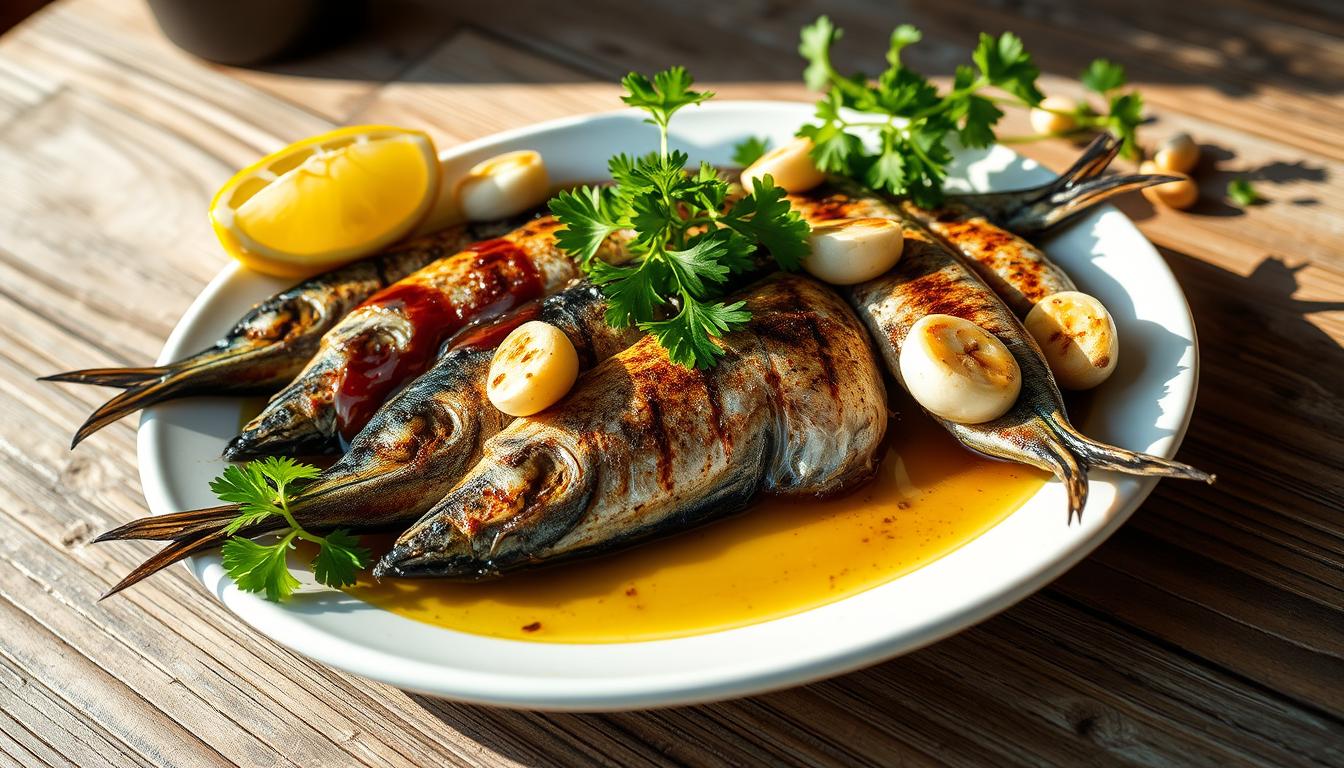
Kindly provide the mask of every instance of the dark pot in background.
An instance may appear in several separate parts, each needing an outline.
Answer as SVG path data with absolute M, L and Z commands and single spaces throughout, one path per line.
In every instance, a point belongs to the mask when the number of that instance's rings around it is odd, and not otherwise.
M 363 0 L 206 0 L 147 0 L 161 29 L 170 40 L 188 52 L 214 62 L 235 65 L 251 65 L 274 61 L 289 55 L 331 45 L 346 36 L 363 22 L 367 8 Z

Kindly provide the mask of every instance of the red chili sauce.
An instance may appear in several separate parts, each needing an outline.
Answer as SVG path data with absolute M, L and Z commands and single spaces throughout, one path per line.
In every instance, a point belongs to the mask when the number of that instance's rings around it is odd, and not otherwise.
M 473 267 L 473 300 L 470 304 L 455 305 L 445 293 L 431 287 L 413 283 L 395 284 L 369 297 L 360 306 L 381 306 L 400 311 L 407 319 L 412 330 L 411 338 L 404 349 L 377 339 L 360 340 L 364 345 L 348 361 L 334 397 L 338 432 L 348 441 L 363 428 L 390 395 L 404 383 L 429 368 L 445 340 L 472 323 L 493 318 L 541 295 L 543 288 L 537 269 L 527 254 L 509 240 L 495 239 L 474 244 L 467 249 L 477 254 Z

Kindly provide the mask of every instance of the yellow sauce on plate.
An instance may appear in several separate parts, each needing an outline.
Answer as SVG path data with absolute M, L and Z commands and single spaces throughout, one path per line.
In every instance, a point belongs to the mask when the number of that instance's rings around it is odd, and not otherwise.
M 1043 485 L 1045 475 L 1026 467 L 981 459 L 957 445 L 940 427 L 921 414 L 893 419 L 889 451 L 873 481 L 850 494 L 830 500 L 766 499 L 739 516 L 624 552 L 475 584 L 391 579 L 375 584 L 365 574 L 349 594 L 402 616 L 456 630 L 496 637 L 548 642 L 618 642 L 661 639 L 712 632 L 781 617 L 833 602 L 892 580 L 955 550 L 1011 514 Z

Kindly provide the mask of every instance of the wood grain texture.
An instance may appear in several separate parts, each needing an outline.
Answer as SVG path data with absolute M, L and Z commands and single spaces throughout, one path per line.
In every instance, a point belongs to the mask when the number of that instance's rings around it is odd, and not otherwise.
M 980 30 L 1015 29 L 1038 58 L 1046 91 L 1077 96 L 1076 73 L 1098 54 L 1125 63 L 1157 116 L 1150 138 L 1185 129 L 1205 145 L 1201 204 L 1191 213 L 1155 210 L 1137 195 L 1121 203 L 1165 255 L 1187 293 L 1200 330 L 1201 399 L 1180 457 L 1221 476 L 1212 489 L 1164 482 L 1124 529 L 1058 582 L 999 616 L 928 649 L 831 681 L 745 700 L 650 712 L 586 715 L 509 712 L 423 698 L 320 667 L 251 632 L 175 568 L 106 603 L 96 597 L 151 550 L 143 545 L 87 546 L 94 533 L 143 514 L 130 419 L 69 452 L 68 435 L 105 393 L 34 382 L 50 371 L 151 360 L 182 311 L 225 261 L 204 222 L 207 197 L 234 169 L 265 151 L 344 122 L 398 122 L 427 128 L 444 146 L 544 119 L 613 108 L 619 74 L 684 62 L 725 98 L 809 98 L 797 80 L 796 33 L 818 10 L 769 0 L 630 3 L 591 0 L 564 11 L 543 2 L 371 3 L 368 33 L 341 48 L 261 70 L 201 63 L 164 40 L 142 2 L 60 0 L 0 38 L 0 492 L 0 765 L 753 765 L 1344 765 L 1344 252 L 1344 20 L 1331 2 L 1012 2 L 826 3 L 826 11 L 848 30 L 840 60 L 873 69 L 889 28 L 903 20 L 923 26 L 926 41 L 909 53 L 921 68 L 947 77 Z M 1244 210 L 1222 203 L 1221 191 L 1234 175 L 1250 175 L 1270 203 Z M 1063 141 L 1022 148 L 1046 166 L 1063 167 L 1077 150 Z M 1003 132 L 1025 133 L 1025 119 L 1013 115 Z

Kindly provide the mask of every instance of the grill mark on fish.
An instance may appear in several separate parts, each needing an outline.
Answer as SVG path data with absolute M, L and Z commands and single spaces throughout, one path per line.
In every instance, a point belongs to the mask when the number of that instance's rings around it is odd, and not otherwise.
M 976 272 L 1010 307 L 1019 317 L 1023 317 L 1038 302 L 1052 293 L 1077 289 L 1072 280 L 1039 249 L 1014 234 L 999 227 L 962 205 L 950 203 L 942 210 L 930 212 L 907 202 L 903 206 L 904 210 L 926 225 L 933 235 L 962 255 Z
M 839 384 L 837 378 L 836 371 L 826 344 L 814 317 L 808 315 L 804 317 L 804 321 L 814 343 L 815 348 L 828 389 L 832 397 L 839 397 Z
M 660 485 L 669 491 L 672 487 L 671 445 L 667 433 L 661 406 L 656 397 L 645 399 L 644 406 L 648 413 L 647 430 L 654 443 L 653 449 L 656 455 L 657 471 Z

